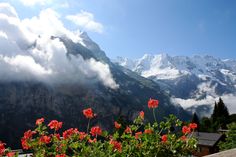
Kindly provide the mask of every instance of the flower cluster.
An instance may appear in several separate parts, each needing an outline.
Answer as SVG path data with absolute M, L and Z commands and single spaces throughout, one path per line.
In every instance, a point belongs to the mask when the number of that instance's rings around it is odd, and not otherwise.
M 116 151 L 122 152 L 122 146 L 121 142 L 115 141 L 116 140 L 111 140 L 110 143 L 112 145 L 114 150 L 118 150 Z
M 5 146 L 6 144 L 1 141 L 0 142 L 0 157 L 5 155 L 5 156 L 9 157 L 13 157 L 17 156 L 17 153 L 13 152 L 9 149 L 6 149 Z
M 2 143 L 0 140 L 0 155 L 4 155 L 3 154 L 5 151 L 5 143 Z
M 94 118 L 95 114 L 93 112 L 91 108 L 87 108 L 89 109 L 84 109 L 83 112 L 84 116 L 89 119 L 90 119 Z
M 61 128 L 63 123 L 61 122 L 56 121 L 58 120 L 52 120 L 48 125 L 49 128 L 50 126 L 50 129 L 55 129 L 55 131 L 57 131 Z M 36 120 L 36 122 L 37 122 L 37 121 Z
M 102 134 L 102 130 L 99 126 L 95 126 L 93 127 L 92 127 L 90 132 L 92 136 L 102 135 L 100 134 Z
M 182 132 L 183 134 L 187 134 L 192 133 L 190 132 L 197 128 L 197 124 L 195 123 L 190 123 L 189 126 L 183 126 L 182 128 Z
M 29 144 L 28 145 L 28 141 L 30 141 L 31 140 L 33 135 L 37 133 L 34 131 L 29 130 L 25 132 L 24 135 L 21 140 L 22 146 L 23 149 L 27 150 L 31 148 Z
M 139 115 L 142 120 L 144 120 L 144 115 L 145 115 L 144 111 L 140 111 Z
M 194 122 L 183 126 L 182 122 L 173 115 L 170 115 L 166 120 L 159 123 L 156 120 L 154 109 L 158 107 L 160 101 L 153 99 L 149 99 L 147 107 L 152 110 L 155 121 L 154 123 L 145 122 L 145 115 L 144 111 L 140 111 L 137 117 L 131 125 L 118 120 L 114 122 L 114 131 L 110 134 L 102 129 L 99 125 L 97 125 L 90 127 L 90 122 L 96 115 L 91 108 L 84 109 L 83 114 L 88 120 L 87 132 L 79 131 L 79 128 L 71 128 L 66 130 L 60 134 L 63 123 L 56 120 L 53 120 L 46 125 L 44 118 L 36 119 L 36 127 L 33 131 L 29 130 L 25 132 L 21 140 L 22 148 L 25 150 L 29 150 L 33 151 L 34 156 L 53 156 L 57 157 L 80 156 L 134 156 L 185 156 L 190 154 L 196 147 L 197 141 L 191 136 L 197 126 Z M 15 156 L 16 154 L 5 149 L 5 144 L 0 141 L 0 155 Z M 173 131 L 173 126 L 174 128 L 177 131 Z M 179 129 L 183 132 L 178 132 Z
M 121 128 L 121 124 L 119 124 L 119 123 L 115 121 L 114 124 L 116 129 L 120 129 Z
M 41 118 L 36 120 L 36 125 L 40 125 L 44 122 L 44 118 Z
M 148 101 L 148 108 L 157 108 L 159 104 L 159 101 L 157 100 L 149 98 L 151 99 Z

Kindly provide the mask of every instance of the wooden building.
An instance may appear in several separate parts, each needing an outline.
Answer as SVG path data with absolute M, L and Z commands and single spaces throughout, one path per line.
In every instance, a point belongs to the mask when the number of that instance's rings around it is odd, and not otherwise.
M 197 151 L 193 153 L 194 156 L 198 156 L 199 157 L 215 153 L 219 151 L 219 149 L 217 145 L 219 142 L 219 141 L 223 140 L 223 135 L 219 133 L 214 133 L 198 132 L 194 132 L 193 134 L 193 138 L 194 136 L 198 141 L 198 147 Z

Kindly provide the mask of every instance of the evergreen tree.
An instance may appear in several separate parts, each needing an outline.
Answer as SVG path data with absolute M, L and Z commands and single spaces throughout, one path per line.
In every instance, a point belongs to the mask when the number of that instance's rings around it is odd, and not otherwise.
M 235 122 L 236 124 L 236 114 L 231 114 L 229 118 L 230 119 L 229 123 Z
M 222 116 L 228 119 L 229 118 L 229 114 L 228 109 L 221 98 L 220 97 L 218 104 L 218 108 L 220 109 L 218 109 Z
M 216 106 L 218 106 L 216 102 L 215 103 L 212 115 L 211 116 L 212 120 L 215 121 L 216 121 L 217 118 L 219 114 L 218 111 L 218 107 Z
M 215 129 L 213 129 L 212 124 L 212 120 L 211 119 L 207 117 L 203 117 L 201 120 L 201 124 L 199 125 L 201 125 L 199 129 L 201 129 L 198 131 L 205 132 L 215 132 Z
M 226 126 L 229 122 L 229 114 L 228 109 L 221 98 L 219 98 L 219 102 L 217 104 L 215 101 L 215 104 L 212 116 L 210 117 L 212 118 L 213 126 L 216 130 L 220 127 L 224 129 L 228 128 Z
M 192 122 L 191 120 L 192 123 L 196 123 L 198 127 L 197 128 L 196 130 L 198 131 L 200 127 L 200 124 L 199 119 L 195 111 L 192 118 Z

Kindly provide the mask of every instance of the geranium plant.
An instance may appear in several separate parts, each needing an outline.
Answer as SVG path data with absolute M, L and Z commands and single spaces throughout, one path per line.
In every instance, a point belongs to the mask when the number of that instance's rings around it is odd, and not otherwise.
M 5 146 L 6 144 L 1 141 L 0 142 L 0 157 L 2 157 L 4 155 L 8 157 L 14 157 L 18 156 L 18 153 L 14 152 L 12 152 L 10 148 L 6 148 Z
M 197 141 L 192 136 L 193 131 L 197 128 L 197 124 L 191 123 L 185 126 L 178 118 L 173 115 L 169 115 L 165 120 L 159 123 L 157 122 L 154 110 L 158 107 L 159 101 L 151 98 L 148 102 L 148 106 L 152 111 L 155 121 L 154 123 L 149 123 L 145 122 L 145 113 L 141 110 L 138 116 L 133 122 L 133 124 L 126 126 L 116 121 L 114 123 L 114 131 L 111 133 L 104 131 L 99 125 L 90 127 L 90 121 L 97 116 L 96 115 L 91 108 L 82 110 L 84 115 L 88 120 L 87 132 L 81 132 L 76 128 L 72 128 L 64 131 L 61 136 L 58 132 L 62 127 L 63 123 L 53 119 L 48 125 L 44 125 L 44 118 L 36 119 L 36 128 L 33 130 L 27 130 L 21 140 L 23 150 L 32 150 L 33 156 L 40 157 L 64 157 L 68 156 L 89 157 L 100 157 L 107 156 L 111 157 L 130 156 L 146 156 L 150 157 L 159 156 L 157 157 L 166 156 L 183 156 L 191 154 L 196 148 Z M 4 144 L 0 143 L 0 156 L 10 152 L 9 150 L 5 150 Z

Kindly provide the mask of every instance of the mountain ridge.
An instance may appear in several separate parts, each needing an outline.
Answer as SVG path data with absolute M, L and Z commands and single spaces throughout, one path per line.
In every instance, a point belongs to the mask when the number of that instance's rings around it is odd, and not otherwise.
M 189 111 L 193 112 L 197 110 L 196 107 L 201 105 L 209 107 L 207 113 L 200 113 L 200 115 L 205 115 L 209 114 L 215 101 L 220 97 L 227 99 L 231 99 L 236 100 L 236 60 L 230 59 L 221 59 L 208 55 L 201 56 L 197 55 L 191 57 L 187 56 L 171 56 L 167 54 L 162 54 L 152 55 L 146 54 L 139 59 L 133 60 L 126 58 L 118 57 L 117 59 L 113 59 L 113 62 L 118 64 L 133 71 L 142 76 L 153 80 L 159 84 L 162 88 L 167 90 L 172 95 L 172 99 L 175 103 L 179 104 Z M 236 112 L 233 102 L 226 100 L 232 113 Z
M 5 128 L 0 130 L 0 135 L 4 141 L 14 148 L 19 148 L 19 143 L 14 139 L 19 139 L 25 130 L 33 127 L 35 119 L 42 117 L 49 120 L 56 119 L 63 121 L 65 125 L 65 128 L 73 127 L 77 127 L 83 130 L 86 126 L 87 121 L 82 114 L 82 109 L 89 107 L 93 108 L 94 112 L 98 114 L 98 118 L 93 120 L 92 124 L 98 124 L 103 128 L 110 130 L 112 129 L 114 120 L 120 116 L 124 116 L 128 120 L 132 120 L 142 110 L 148 113 L 144 116 L 148 119 L 153 120 L 152 116 L 147 107 L 147 102 L 149 98 L 157 98 L 160 102 L 157 112 L 159 120 L 163 119 L 163 117 L 169 114 L 175 114 L 180 118 L 185 120 L 190 118 L 190 115 L 177 105 L 172 105 L 168 95 L 153 81 L 142 77 L 133 72 L 126 69 L 109 61 L 109 58 L 102 59 L 92 54 L 98 51 L 93 52 L 80 44 L 74 43 L 70 40 L 61 38 L 68 51 L 69 59 L 74 56 L 80 55 L 83 59 L 88 60 L 92 58 L 99 62 L 100 61 L 104 62 L 108 59 L 109 66 L 114 79 L 119 86 L 116 90 L 105 86 L 100 82 L 91 83 L 77 82 L 57 82 L 52 84 L 36 80 L 20 81 L 0 81 L 0 111 L 1 115 L 0 128 Z

